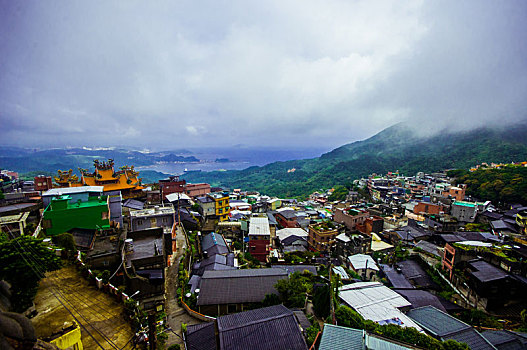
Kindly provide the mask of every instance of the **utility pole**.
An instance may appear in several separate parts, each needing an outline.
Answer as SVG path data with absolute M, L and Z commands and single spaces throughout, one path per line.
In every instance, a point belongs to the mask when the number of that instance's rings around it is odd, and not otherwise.
M 336 325 L 335 311 L 334 304 L 334 292 L 332 282 L 332 268 L 331 257 L 330 248 L 331 247 L 327 246 L 328 256 L 328 260 L 329 280 L 329 286 L 330 294 L 329 292 L 330 302 L 330 309 L 332 320 L 332 325 Z
M 157 343 L 156 336 L 156 316 L 155 311 L 148 313 L 148 317 L 149 337 L 149 350 L 155 350 L 156 348 Z

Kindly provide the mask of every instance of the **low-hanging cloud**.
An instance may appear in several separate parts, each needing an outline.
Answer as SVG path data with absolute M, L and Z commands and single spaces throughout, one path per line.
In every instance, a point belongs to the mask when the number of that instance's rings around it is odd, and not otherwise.
M 523 43 L 527 6 L 525 2 L 457 1 L 330 1 L 322 3 L 313 1 L 217 2 L 170 1 L 150 3 L 138 1 L 114 2 L 4 2 L 0 3 L 0 117 L 2 124 L 0 135 L 5 144 L 29 146 L 44 145 L 131 145 L 157 148 L 235 144 L 314 145 L 331 147 L 366 137 L 396 122 L 408 120 L 420 125 L 454 126 L 468 128 L 495 121 L 513 121 L 525 117 L 527 85 L 527 47 Z

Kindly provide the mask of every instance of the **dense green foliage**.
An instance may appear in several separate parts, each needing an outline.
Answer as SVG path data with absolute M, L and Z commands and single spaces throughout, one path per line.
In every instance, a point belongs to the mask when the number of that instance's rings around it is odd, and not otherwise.
M 22 312 L 31 306 L 32 301 L 36 294 L 39 282 L 45 272 L 56 270 L 61 267 L 61 261 L 55 254 L 53 250 L 48 249 L 48 246 L 39 239 L 36 239 L 30 236 L 22 236 L 12 240 L 2 240 L 0 243 L 0 280 L 6 280 L 11 286 L 12 297 L 11 301 L 14 312 Z
M 313 344 L 315 340 L 317 335 L 320 331 L 320 327 L 317 321 L 316 321 L 309 327 L 308 327 L 306 331 L 307 345 L 310 346 Z
M 312 289 L 313 275 L 310 273 L 303 273 L 295 272 L 289 276 L 289 279 L 281 279 L 274 285 L 279 294 L 280 299 L 285 306 L 290 307 L 296 307 L 303 308 L 305 303 L 306 293 L 311 293 Z
M 467 194 L 471 195 L 482 200 L 490 200 L 496 203 L 516 203 L 527 204 L 527 168 L 525 167 L 511 165 L 500 169 L 479 169 L 473 172 L 462 174 L 456 178 L 456 183 L 465 183 L 467 186 Z
M 339 306 L 335 312 L 338 325 L 352 328 L 361 329 L 392 339 L 415 345 L 424 349 L 441 350 L 464 350 L 469 348 L 466 344 L 450 340 L 443 342 L 437 340 L 425 334 L 421 333 L 414 328 L 410 327 L 402 327 L 392 324 L 382 326 L 372 321 L 364 319 L 361 315 L 350 308 L 345 306 Z
M 419 171 L 436 171 L 451 168 L 467 168 L 483 162 L 499 162 L 522 161 L 527 159 L 527 124 L 521 124 L 511 128 L 478 129 L 468 132 L 442 132 L 430 137 L 419 136 L 418 132 L 405 124 L 397 124 L 366 140 L 352 143 L 338 148 L 317 158 L 272 163 L 262 167 L 251 167 L 244 170 L 234 171 L 190 173 L 183 176 L 187 181 L 194 182 L 206 181 L 212 184 L 228 188 L 243 188 L 249 190 L 256 190 L 269 195 L 284 197 L 304 197 L 314 191 L 339 185 L 344 185 L 374 172 L 379 173 L 398 170 L 402 174 L 412 175 Z M 294 172 L 288 171 L 294 168 Z
M 270 306 L 277 305 L 281 304 L 282 302 L 279 296 L 275 294 L 266 294 L 266 295 L 262 303 L 262 307 L 266 307 Z
M 349 190 L 347 187 L 339 185 L 340 186 L 336 186 L 333 192 L 328 198 L 329 201 L 340 201 L 345 200 Z
M 324 319 L 327 318 L 330 312 L 330 291 L 328 285 L 324 285 L 316 289 L 313 296 L 313 301 L 314 311 L 317 317 Z
M 59 234 L 52 237 L 52 242 L 59 247 L 60 247 L 66 250 L 67 252 L 72 253 L 76 251 L 76 247 L 73 236 L 71 233 L 61 233 L 63 234 Z

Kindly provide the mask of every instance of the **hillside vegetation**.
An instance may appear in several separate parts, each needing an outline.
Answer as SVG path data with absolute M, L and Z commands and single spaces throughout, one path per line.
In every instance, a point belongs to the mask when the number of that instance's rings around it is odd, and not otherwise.
M 467 184 L 467 194 L 480 199 L 490 200 L 495 203 L 519 203 L 527 205 L 527 168 L 519 166 L 510 165 L 500 169 L 479 169 L 473 172 L 457 172 L 459 176 L 455 179 L 457 183 L 463 183 Z
M 325 154 L 318 158 L 272 163 L 262 167 L 252 167 L 244 170 L 234 171 L 189 173 L 183 177 L 190 182 L 208 182 L 216 186 L 254 190 L 271 195 L 282 197 L 303 197 L 315 190 L 348 184 L 355 179 L 374 173 L 384 173 L 397 170 L 403 174 L 412 175 L 419 171 L 429 172 L 455 168 L 466 168 L 484 162 L 506 162 L 527 160 L 527 123 L 518 124 L 513 127 L 492 128 L 482 128 L 466 132 L 440 132 L 430 137 L 420 137 L 411 126 L 401 123 L 388 128 L 368 139 L 345 145 Z

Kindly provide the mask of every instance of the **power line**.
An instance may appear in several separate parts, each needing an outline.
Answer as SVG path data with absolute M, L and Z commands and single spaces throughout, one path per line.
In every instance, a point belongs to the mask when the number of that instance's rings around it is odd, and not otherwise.
M 100 346 L 104 349 L 91 333 L 84 327 L 73 314 L 64 304 L 58 297 L 55 292 L 57 292 L 70 307 L 77 312 L 80 317 L 85 320 L 87 324 L 91 327 L 114 349 L 118 349 L 118 347 L 103 333 L 96 327 L 87 320 L 84 316 L 66 297 L 62 292 L 60 288 L 50 279 L 51 285 L 52 283 L 51 289 L 52 293 L 74 318 L 88 333 L 96 342 Z M 37 267 L 41 264 L 33 259 L 30 254 L 28 257 L 35 265 L 30 264 L 27 260 L 22 252 L 19 251 L 23 258 L 33 271 L 36 275 L 42 279 L 45 278 L 45 274 Z M 15 241 L 25 253 L 28 253 L 23 246 L 19 242 L 15 240 Z M 35 252 L 31 247 L 27 247 L 34 255 L 39 256 L 38 252 Z M 98 314 L 103 317 L 105 316 Z M 87 304 L 84 305 L 88 306 Z
M 100 348 L 104 350 L 104 348 L 95 338 L 86 328 L 69 309 L 55 293 L 52 289 L 51 292 L 57 299 L 62 305 L 71 315 L 80 326 L 85 330 Z M 24 260 L 32 270 L 37 276 L 38 277 L 42 278 L 41 274 L 34 269 L 37 267 L 33 267 L 27 260 L 22 252 L 18 250 L 18 249 L 15 245 L 15 247 Z M 20 243 L 16 242 L 20 245 L 21 247 Z
M 119 348 L 114 344 L 112 340 L 108 338 L 105 334 L 92 324 L 86 318 L 75 306 L 64 294 L 63 292 L 54 281 L 52 278 L 50 281 L 55 290 L 72 309 L 76 311 L 81 318 L 85 320 L 87 324 L 91 327 L 107 342 L 115 349 Z M 28 250 L 31 250 L 34 255 L 38 255 L 39 254 L 30 248 L 32 247 L 28 247 Z M 38 265 L 39 264 L 37 261 L 33 260 L 34 263 Z M 78 299 L 74 294 L 70 295 Z M 18 242 L 17 243 L 24 249 Z M 104 316 L 99 314 L 101 316 L 104 318 Z M 31 259 L 31 255 L 29 258 Z M 35 266 L 37 269 L 39 268 Z M 40 274 L 44 275 L 43 273 Z M 84 305 L 88 306 L 87 304 Z

